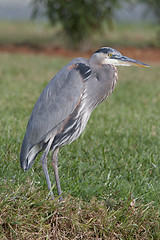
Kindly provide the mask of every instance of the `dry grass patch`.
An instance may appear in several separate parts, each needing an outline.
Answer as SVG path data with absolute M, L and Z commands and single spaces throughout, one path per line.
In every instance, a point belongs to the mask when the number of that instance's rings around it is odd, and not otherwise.
M 1 199 L 0 221 L 1 239 L 57 239 L 55 240 L 66 239 L 70 240 L 73 239 L 128 239 L 158 239 L 158 231 L 159 227 L 158 214 L 151 203 L 144 205 L 136 205 L 134 201 L 130 199 L 126 205 L 120 204 L 113 206 L 107 206 L 106 202 L 93 199 L 89 202 L 85 202 L 67 195 L 66 199 L 61 203 L 59 203 L 56 198 L 55 201 L 47 200 L 43 200 L 44 198 L 42 191 L 39 191 L 38 198 L 33 195 L 22 197 L 22 193 L 18 192 L 11 196 L 11 195 L 4 200 Z

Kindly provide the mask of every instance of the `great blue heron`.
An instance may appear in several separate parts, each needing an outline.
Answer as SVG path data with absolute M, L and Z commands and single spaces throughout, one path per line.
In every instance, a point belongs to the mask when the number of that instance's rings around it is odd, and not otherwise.
M 52 161 L 58 193 L 60 196 L 60 200 L 62 200 L 58 169 L 58 154 L 59 148 L 67 144 L 69 144 L 79 137 L 86 125 L 93 110 L 105 99 L 112 93 L 118 78 L 118 72 L 116 66 L 126 66 L 135 65 L 145 67 L 149 67 L 146 64 L 121 55 L 118 51 L 108 47 L 104 47 L 94 52 L 91 56 L 89 60 L 82 58 L 75 58 L 60 70 L 47 85 L 36 102 L 29 120 L 25 136 L 22 144 L 20 158 L 21 167 L 26 171 L 32 166 L 38 153 L 44 151 L 41 157 L 42 167 L 44 172 L 48 187 L 53 198 L 52 189 L 47 167 L 47 155 L 50 150 L 53 152 Z

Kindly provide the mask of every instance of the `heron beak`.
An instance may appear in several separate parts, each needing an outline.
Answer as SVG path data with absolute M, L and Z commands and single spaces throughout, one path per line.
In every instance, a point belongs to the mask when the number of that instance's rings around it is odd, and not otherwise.
M 117 60 L 121 61 L 122 65 L 123 63 L 127 65 L 129 65 L 127 66 L 133 65 L 141 67 L 150 67 L 150 66 L 146 64 L 136 60 L 129 58 L 125 56 L 122 56 Z

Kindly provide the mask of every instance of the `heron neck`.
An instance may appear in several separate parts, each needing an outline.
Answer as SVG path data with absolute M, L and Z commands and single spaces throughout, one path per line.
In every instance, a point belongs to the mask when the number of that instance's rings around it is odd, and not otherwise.
M 92 71 L 97 72 L 97 71 L 101 65 L 100 62 L 100 61 L 94 53 L 92 56 L 91 54 L 91 57 L 89 59 L 89 64 L 92 70 Z

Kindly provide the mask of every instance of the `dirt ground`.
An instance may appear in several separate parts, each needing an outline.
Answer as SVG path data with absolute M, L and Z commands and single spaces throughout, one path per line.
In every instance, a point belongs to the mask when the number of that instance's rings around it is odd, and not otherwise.
M 40 48 L 33 47 L 27 46 L 20 46 L 10 45 L 6 45 L 4 46 L 0 46 L 0 52 L 18 53 L 29 54 L 43 54 L 51 56 L 61 56 L 69 58 L 81 57 L 85 57 L 88 58 L 94 51 L 95 50 L 91 49 L 87 52 L 83 52 L 70 50 L 57 47 L 55 48 L 46 47 Z M 135 59 L 146 62 L 152 62 L 160 64 L 160 48 L 150 48 L 150 47 L 142 49 L 143 48 L 125 47 L 119 47 L 121 48 L 116 47 L 116 49 L 122 53 L 122 54 Z

